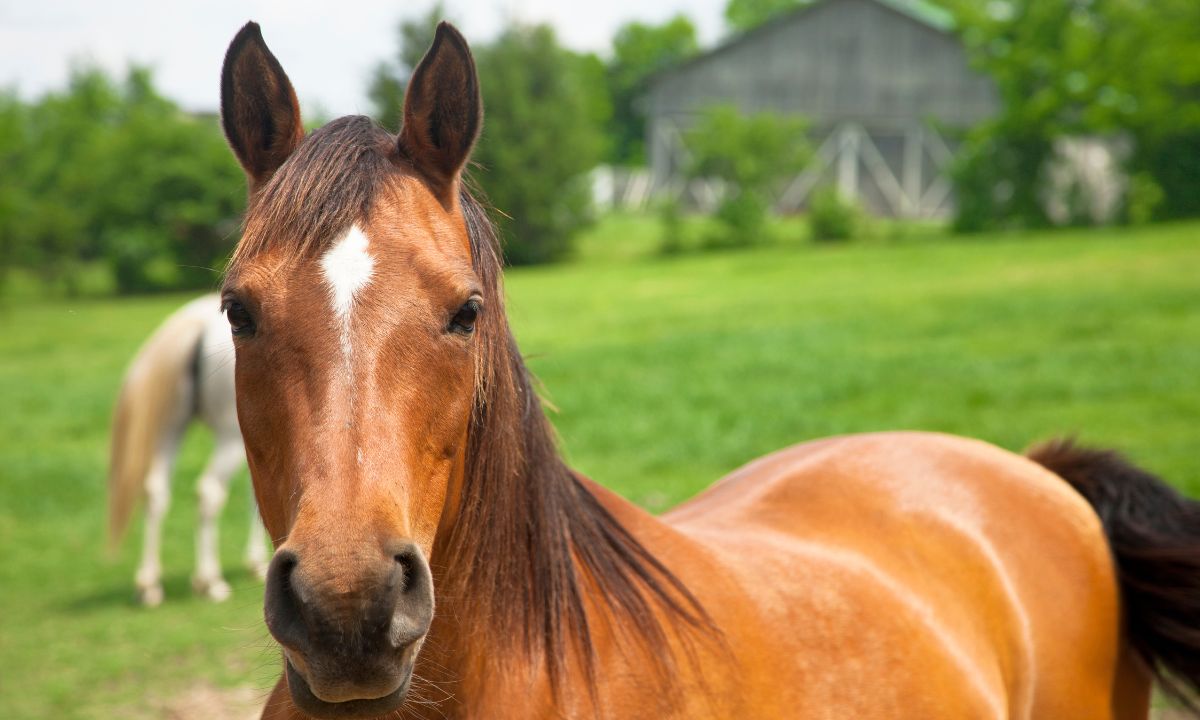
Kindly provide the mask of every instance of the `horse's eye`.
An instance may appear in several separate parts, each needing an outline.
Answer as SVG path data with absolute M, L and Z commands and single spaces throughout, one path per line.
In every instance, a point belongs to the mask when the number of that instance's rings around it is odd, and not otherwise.
M 247 310 L 240 302 L 234 301 L 230 301 L 226 303 L 225 308 L 227 319 L 230 325 L 232 334 L 236 337 L 245 337 L 253 334 L 255 327 L 252 318 Z
M 450 330 L 456 332 L 464 334 L 469 334 L 473 332 L 476 320 L 480 310 L 480 300 L 473 298 L 463 305 L 452 318 L 450 324 Z

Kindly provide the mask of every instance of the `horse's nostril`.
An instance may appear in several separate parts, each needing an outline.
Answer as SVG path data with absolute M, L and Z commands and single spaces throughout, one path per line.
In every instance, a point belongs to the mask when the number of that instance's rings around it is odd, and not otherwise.
M 396 583 L 399 587 L 401 592 L 405 592 L 413 577 L 413 559 L 410 553 L 397 553 L 394 557 L 396 565 L 394 572 L 396 579 Z
M 284 645 L 300 648 L 306 643 L 307 636 L 300 606 L 302 601 L 293 580 L 299 561 L 298 555 L 292 551 L 284 549 L 276 553 L 269 566 L 264 598 L 264 608 L 267 625 L 273 635 Z
M 434 603 L 431 572 L 425 559 L 418 546 L 410 542 L 398 543 L 390 548 L 394 563 L 392 572 L 394 593 L 389 638 L 393 646 L 399 648 L 407 646 L 421 637 L 427 632 L 432 619 Z
M 295 568 L 298 563 L 298 558 L 295 553 L 289 550 L 281 550 L 275 556 L 272 563 L 282 582 L 290 582 L 290 577 Z
M 415 543 L 401 541 L 392 544 L 390 549 L 394 564 L 389 584 L 396 588 L 402 596 L 425 592 L 426 587 L 430 586 L 428 566 L 421 551 Z

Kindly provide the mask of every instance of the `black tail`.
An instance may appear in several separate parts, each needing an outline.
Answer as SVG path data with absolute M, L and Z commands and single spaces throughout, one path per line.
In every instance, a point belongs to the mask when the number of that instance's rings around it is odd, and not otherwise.
M 1054 440 L 1030 450 L 1027 456 L 1065 479 L 1094 507 L 1102 522 L 1117 566 L 1125 613 L 1126 630 L 1131 644 L 1150 667 L 1163 688 L 1193 712 L 1200 714 L 1197 692 L 1200 688 L 1200 502 L 1190 500 L 1155 476 L 1138 468 L 1117 452 L 1082 448 L 1067 440 Z

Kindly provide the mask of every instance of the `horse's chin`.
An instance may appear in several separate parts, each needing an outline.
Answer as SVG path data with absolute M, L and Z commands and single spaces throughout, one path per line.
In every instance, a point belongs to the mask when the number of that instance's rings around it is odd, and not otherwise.
M 290 660 L 285 660 L 286 674 L 289 690 L 294 704 L 304 713 L 320 720 L 361 720 L 389 714 L 401 706 L 411 685 L 413 668 L 411 663 L 403 673 L 403 678 L 395 690 L 381 697 L 368 699 L 356 699 L 337 702 L 329 702 L 321 699 L 314 694 L 308 682 L 293 665 Z

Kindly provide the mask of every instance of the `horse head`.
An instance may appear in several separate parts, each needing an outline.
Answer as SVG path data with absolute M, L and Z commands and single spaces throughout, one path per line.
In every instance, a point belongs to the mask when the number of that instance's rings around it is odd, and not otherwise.
M 461 175 L 481 127 L 482 109 L 474 63 L 464 38 L 445 23 L 408 84 L 402 132 L 393 136 L 364 117 L 343 117 L 306 136 L 291 83 L 253 22 L 242 28 L 227 52 L 222 75 L 221 115 L 228 141 L 249 178 L 250 198 L 242 238 L 231 262 L 221 295 L 235 341 L 238 413 L 259 506 L 277 549 L 269 570 L 265 599 L 267 627 L 283 648 L 291 697 L 304 712 L 320 717 L 373 717 L 398 707 L 407 693 L 417 655 L 430 627 L 434 611 L 433 577 L 427 560 L 462 481 L 480 361 L 476 331 L 496 299 L 474 269 L 466 217 L 460 204 Z

